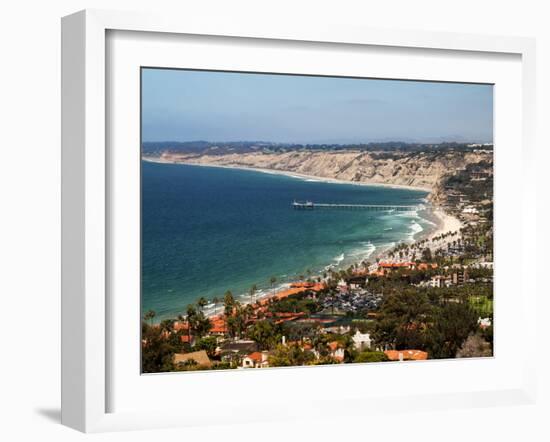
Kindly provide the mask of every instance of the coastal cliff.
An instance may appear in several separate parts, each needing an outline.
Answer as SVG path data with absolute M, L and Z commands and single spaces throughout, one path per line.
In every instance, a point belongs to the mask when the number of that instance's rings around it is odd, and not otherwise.
M 165 151 L 153 160 L 164 162 L 263 169 L 300 174 L 323 178 L 342 180 L 352 182 L 409 186 L 425 189 L 431 191 L 431 198 L 436 203 L 440 196 L 442 178 L 451 175 L 471 164 L 486 162 L 492 162 L 492 153 L 452 151 L 440 152 L 433 151 L 415 152 L 370 152 L 349 150 L 341 151 L 326 151 L 295 150 L 283 152 L 260 152 L 238 153 L 188 153 Z

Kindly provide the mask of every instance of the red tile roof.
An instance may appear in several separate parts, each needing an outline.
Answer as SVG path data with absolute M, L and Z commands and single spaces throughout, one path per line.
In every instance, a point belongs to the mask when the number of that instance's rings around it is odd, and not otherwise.
M 249 358 L 256 362 L 262 362 L 262 353 L 260 352 L 254 352 L 250 354 L 249 353 L 248 358 Z
M 214 317 L 209 319 L 212 325 L 210 332 L 215 333 L 225 333 L 226 329 L 226 327 L 225 320 L 220 317 Z
M 173 325 L 175 331 L 187 330 L 188 329 L 188 325 L 187 322 L 176 321 Z
M 399 361 L 402 354 L 402 360 L 424 360 L 428 359 L 428 353 L 420 350 L 412 350 L 406 349 L 408 350 L 388 350 L 384 352 L 388 358 L 392 361 Z
M 412 262 L 388 263 L 390 262 L 381 262 L 377 265 L 382 268 L 398 268 L 409 267 L 414 266 L 414 263 Z
M 433 269 L 437 269 L 438 267 L 437 263 L 421 263 L 416 267 L 420 270 L 426 270 L 430 268 Z
M 294 282 L 290 284 L 291 289 L 292 288 L 309 288 L 314 286 L 316 284 L 312 282 Z

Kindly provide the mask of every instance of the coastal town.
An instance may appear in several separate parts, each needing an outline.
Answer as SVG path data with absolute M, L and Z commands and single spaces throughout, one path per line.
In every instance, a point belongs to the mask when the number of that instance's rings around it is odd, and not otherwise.
M 142 322 L 142 373 L 177 371 L 240 369 L 351 363 L 396 362 L 451 358 L 484 357 L 493 356 L 493 197 L 492 146 L 470 145 L 464 148 L 467 155 L 475 155 L 477 160 L 449 170 L 437 178 L 431 189 L 428 201 L 438 225 L 428 236 L 401 243 L 346 268 L 332 268 L 320 273 L 309 273 L 293 281 L 280 285 L 276 277 L 269 277 L 250 288 L 246 298 L 228 291 L 213 299 L 199 298 L 195 303 L 184 307 L 178 316 L 158 321 L 153 310 L 145 312 Z M 267 295 L 259 286 L 270 288 Z

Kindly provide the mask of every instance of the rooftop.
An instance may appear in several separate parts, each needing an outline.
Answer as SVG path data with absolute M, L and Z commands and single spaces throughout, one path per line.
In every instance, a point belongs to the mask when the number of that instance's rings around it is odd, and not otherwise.
M 384 351 L 389 360 L 393 361 L 406 360 L 424 360 L 428 359 L 428 353 L 420 350 L 408 349 L 404 350 L 390 350 Z
M 175 364 L 180 364 L 185 363 L 192 360 L 196 362 L 199 365 L 209 367 L 211 366 L 211 362 L 205 350 L 198 351 L 189 353 L 178 353 L 174 354 L 173 360 Z

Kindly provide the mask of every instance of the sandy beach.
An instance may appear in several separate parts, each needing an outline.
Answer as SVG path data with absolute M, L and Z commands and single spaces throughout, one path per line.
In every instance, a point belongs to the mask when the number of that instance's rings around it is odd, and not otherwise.
M 440 208 L 434 208 L 433 213 L 438 219 L 438 227 L 429 237 L 435 237 L 445 233 L 452 232 L 460 231 L 463 226 L 460 220 L 457 218 L 448 214 Z

